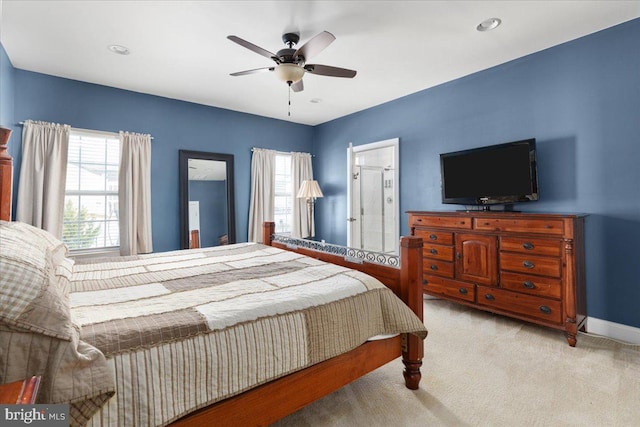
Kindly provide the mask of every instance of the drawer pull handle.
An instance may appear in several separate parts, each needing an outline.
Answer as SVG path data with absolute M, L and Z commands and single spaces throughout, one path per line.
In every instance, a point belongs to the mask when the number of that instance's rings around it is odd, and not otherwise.
M 485 299 L 491 301 L 495 300 L 495 299 L 494 295 L 490 294 L 485 294 Z
M 427 279 L 423 279 L 422 282 L 423 285 L 427 285 L 428 284 L 428 280 Z
M 434 271 L 438 270 L 438 269 L 437 265 L 432 265 L 434 264 L 430 265 L 430 269 Z
M 524 281 L 523 284 L 524 287 L 528 289 L 535 289 L 536 286 L 535 285 L 532 281 Z
M 436 249 L 432 248 L 431 250 L 430 248 L 430 253 L 435 255 L 439 253 L 438 252 Z
M 437 236 L 434 234 L 430 234 L 429 238 L 432 240 L 437 240 Z
M 466 295 L 468 292 L 466 288 L 459 288 L 459 293 L 463 295 Z
M 523 264 L 524 267 L 528 269 L 531 269 L 535 268 L 535 264 L 533 262 L 529 261 L 524 261 Z
M 543 305 L 539 307 L 540 311 L 545 314 L 551 314 L 551 308 L 545 305 Z
M 416 221 L 418 222 L 422 222 L 422 219 L 421 218 L 417 218 Z
M 528 250 L 532 250 L 534 247 L 534 245 L 533 244 L 529 242 L 526 242 L 522 245 L 524 249 Z

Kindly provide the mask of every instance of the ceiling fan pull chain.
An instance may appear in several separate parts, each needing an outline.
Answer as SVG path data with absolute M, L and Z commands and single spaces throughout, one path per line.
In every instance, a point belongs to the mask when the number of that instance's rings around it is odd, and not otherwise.
M 290 118 L 291 114 L 291 82 L 288 82 L 289 89 L 288 96 L 288 115 Z

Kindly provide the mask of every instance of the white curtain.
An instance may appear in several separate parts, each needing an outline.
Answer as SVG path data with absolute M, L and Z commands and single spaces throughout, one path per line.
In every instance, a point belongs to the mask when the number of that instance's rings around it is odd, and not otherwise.
M 70 126 L 51 123 L 27 120 L 24 124 L 22 138 L 22 155 L 16 213 L 16 220 L 30 224 L 48 231 L 58 238 L 62 238 L 67 162 Z
M 262 223 L 265 221 L 272 221 L 274 216 L 275 178 L 275 151 L 271 150 L 254 148 L 253 151 L 251 169 L 251 193 L 249 217 L 248 232 L 248 241 L 253 242 L 262 242 Z
M 151 135 L 125 132 L 120 132 L 121 152 L 119 175 L 119 214 L 120 236 L 120 255 L 134 255 L 140 253 L 152 253 L 151 192 Z
M 298 199 L 297 194 L 301 185 L 304 180 L 309 180 L 313 179 L 312 160 L 310 153 L 304 153 L 292 152 L 291 157 L 293 197 L 292 221 L 291 236 L 295 238 L 310 237 L 315 235 L 315 230 L 313 217 L 311 220 L 311 233 L 308 237 L 309 232 L 308 217 L 308 208 L 306 199 Z

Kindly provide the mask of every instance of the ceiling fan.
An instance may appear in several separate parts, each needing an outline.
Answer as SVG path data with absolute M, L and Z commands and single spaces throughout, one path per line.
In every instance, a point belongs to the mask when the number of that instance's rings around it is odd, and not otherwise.
M 239 76 L 269 71 L 274 72 L 279 79 L 287 83 L 294 92 L 301 92 L 304 88 L 302 78 L 306 72 L 313 74 L 335 77 L 352 78 L 356 75 L 356 71 L 337 67 L 317 64 L 307 64 L 306 61 L 319 53 L 335 40 L 335 36 L 327 31 L 323 31 L 312 38 L 299 48 L 293 49 L 300 39 L 299 33 L 285 33 L 282 37 L 283 42 L 289 47 L 280 50 L 275 54 L 245 40 L 234 35 L 229 35 L 228 39 L 254 52 L 271 59 L 275 62 L 275 66 L 243 71 L 230 74 L 232 76 Z

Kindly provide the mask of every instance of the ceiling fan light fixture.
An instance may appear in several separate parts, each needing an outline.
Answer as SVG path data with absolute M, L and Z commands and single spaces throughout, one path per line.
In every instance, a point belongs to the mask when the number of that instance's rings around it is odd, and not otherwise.
M 305 72 L 304 68 L 301 67 L 296 64 L 286 63 L 282 63 L 277 65 L 274 71 L 277 78 L 282 81 L 290 84 L 296 83 L 302 79 Z
M 498 27 L 501 23 L 501 19 L 497 18 L 490 18 L 488 19 L 483 21 L 476 27 L 477 31 L 483 32 L 492 30 Z

